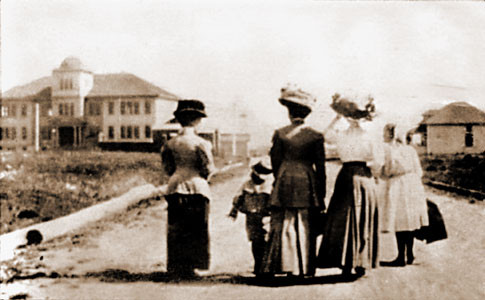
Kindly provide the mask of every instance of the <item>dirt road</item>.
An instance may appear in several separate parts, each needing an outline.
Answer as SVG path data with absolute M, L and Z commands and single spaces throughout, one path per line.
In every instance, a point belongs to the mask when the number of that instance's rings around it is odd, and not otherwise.
M 271 286 L 263 285 L 251 276 L 252 258 L 244 227 L 244 216 L 240 216 L 235 223 L 226 217 L 230 207 L 232 197 L 247 174 L 247 170 L 238 171 L 225 181 L 214 185 L 210 219 L 211 245 L 211 269 L 198 280 L 179 282 L 172 281 L 165 276 L 165 234 L 166 210 L 164 201 L 146 201 L 124 213 L 87 227 L 83 231 L 24 250 L 15 260 L 1 266 L 3 275 L 11 279 L 1 284 L 0 300 L 15 297 L 19 299 L 227 299 L 351 299 L 359 298 L 376 299 L 485 299 L 485 255 L 485 206 L 483 202 L 470 203 L 467 199 L 431 190 L 427 191 L 428 197 L 438 204 L 444 216 L 449 236 L 447 240 L 427 245 L 418 241 L 415 246 L 416 261 L 413 265 L 402 268 L 380 268 L 367 273 L 365 277 L 353 282 L 340 282 L 339 269 L 319 270 L 315 279 L 293 283 L 281 280 Z M 382 235 L 380 247 L 381 260 L 394 259 L 396 252 L 393 235 Z M 328 189 L 331 193 L 333 183 L 338 167 L 335 163 L 327 166 L 329 182 Z

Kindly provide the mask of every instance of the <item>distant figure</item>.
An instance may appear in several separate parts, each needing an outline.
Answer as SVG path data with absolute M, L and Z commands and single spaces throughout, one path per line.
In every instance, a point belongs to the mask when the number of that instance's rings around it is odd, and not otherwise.
M 354 269 L 357 276 L 363 276 L 366 270 L 377 266 L 378 246 L 378 203 L 376 187 L 376 181 L 383 159 L 380 149 L 361 127 L 359 122 L 363 119 L 371 121 L 374 107 L 370 101 L 365 110 L 354 111 L 359 106 L 346 98 L 344 102 L 336 101 L 341 95 L 335 95 L 332 107 L 337 113 L 336 118 L 331 122 L 325 134 L 325 138 L 329 144 L 335 144 L 339 157 L 343 164 L 336 179 L 334 190 L 327 211 L 327 220 L 323 232 L 323 238 L 320 247 L 317 260 L 317 268 L 341 268 L 343 277 L 350 277 Z M 341 117 L 340 113 L 345 113 L 345 119 L 350 125 L 345 131 L 337 133 L 334 126 Z M 344 109 L 337 106 L 344 105 Z
M 180 100 L 174 115 L 183 128 L 179 135 L 169 140 L 162 148 L 161 154 L 163 168 L 170 177 L 168 183 L 166 198 L 168 205 L 167 260 L 167 272 L 177 277 L 190 277 L 195 275 L 194 269 L 208 270 L 210 261 L 208 225 L 210 192 L 208 181 L 209 176 L 214 169 L 213 159 L 211 151 L 211 144 L 196 134 L 196 128 L 202 118 L 206 116 L 204 104 L 197 100 Z
M 311 112 L 316 99 L 304 91 L 288 88 L 281 91 L 280 103 L 287 107 L 291 124 L 275 131 L 273 138 L 273 143 L 270 153 L 275 183 L 270 201 L 271 213 L 269 243 L 261 271 L 267 276 L 282 273 L 292 276 L 313 276 L 315 271 L 316 234 L 312 225 L 312 216 L 324 210 L 324 201 L 326 186 L 324 139 L 323 135 L 304 123 L 306 118 Z
M 257 164 L 253 165 L 249 180 L 244 183 L 239 192 L 234 198 L 232 208 L 229 215 L 234 221 L 237 217 L 239 211 L 246 215 L 246 229 L 248 238 L 251 243 L 252 252 L 254 260 L 254 274 L 258 275 L 261 269 L 261 265 L 266 245 L 266 231 L 263 227 L 263 218 L 269 215 L 268 208 L 269 198 L 271 193 L 273 180 L 271 180 L 272 174 L 271 166 L 268 160 L 260 160 Z
M 381 227 L 384 232 L 395 232 L 397 241 L 398 255 L 396 259 L 390 262 L 382 262 L 381 265 L 386 266 L 405 266 L 406 264 L 412 264 L 414 260 L 413 246 L 414 242 L 414 232 L 424 226 L 428 226 L 428 214 L 426 200 L 423 185 L 421 179 L 422 175 L 422 171 L 418 155 L 415 149 L 409 145 L 402 144 L 403 137 L 396 134 L 396 126 L 393 124 L 387 124 L 384 129 L 384 141 L 386 142 L 385 155 L 385 163 L 382 172 L 382 177 L 386 184 L 385 189 L 384 206 L 382 210 L 383 215 L 382 219 L 383 223 Z

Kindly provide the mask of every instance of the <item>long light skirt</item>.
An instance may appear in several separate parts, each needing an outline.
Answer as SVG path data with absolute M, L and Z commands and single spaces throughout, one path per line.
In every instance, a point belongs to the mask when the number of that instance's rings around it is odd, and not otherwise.
M 310 226 L 310 215 L 308 209 L 301 209 L 294 208 L 290 209 L 282 209 L 271 212 L 271 219 L 269 239 L 269 246 L 263 259 L 262 272 L 275 274 L 282 273 L 290 273 L 294 275 L 313 275 L 315 270 L 314 266 L 316 238 L 312 234 Z

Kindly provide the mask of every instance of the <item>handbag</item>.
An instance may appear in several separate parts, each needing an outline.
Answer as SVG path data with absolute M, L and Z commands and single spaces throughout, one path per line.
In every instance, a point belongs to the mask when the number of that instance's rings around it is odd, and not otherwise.
M 447 239 L 447 233 L 443 217 L 437 205 L 433 202 L 427 198 L 428 217 L 429 221 L 429 225 L 422 227 L 415 232 L 415 237 L 420 240 L 426 241 L 427 244 L 437 241 Z

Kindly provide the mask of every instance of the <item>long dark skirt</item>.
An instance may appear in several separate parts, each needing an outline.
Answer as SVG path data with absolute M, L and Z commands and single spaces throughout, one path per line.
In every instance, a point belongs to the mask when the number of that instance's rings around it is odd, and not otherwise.
M 195 269 L 208 270 L 210 261 L 208 224 L 209 208 L 209 200 L 205 197 L 198 194 L 193 195 L 175 194 L 165 196 L 168 203 L 168 219 L 167 242 L 167 271 L 170 272 L 180 273 L 189 272 Z
M 354 162 L 350 163 L 344 163 L 336 180 L 334 192 L 330 201 L 327 213 L 327 219 L 322 240 L 317 259 L 317 268 L 330 268 L 337 267 L 349 270 L 356 267 L 367 268 L 377 267 L 378 243 L 378 218 L 376 185 L 369 169 L 364 162 Z

